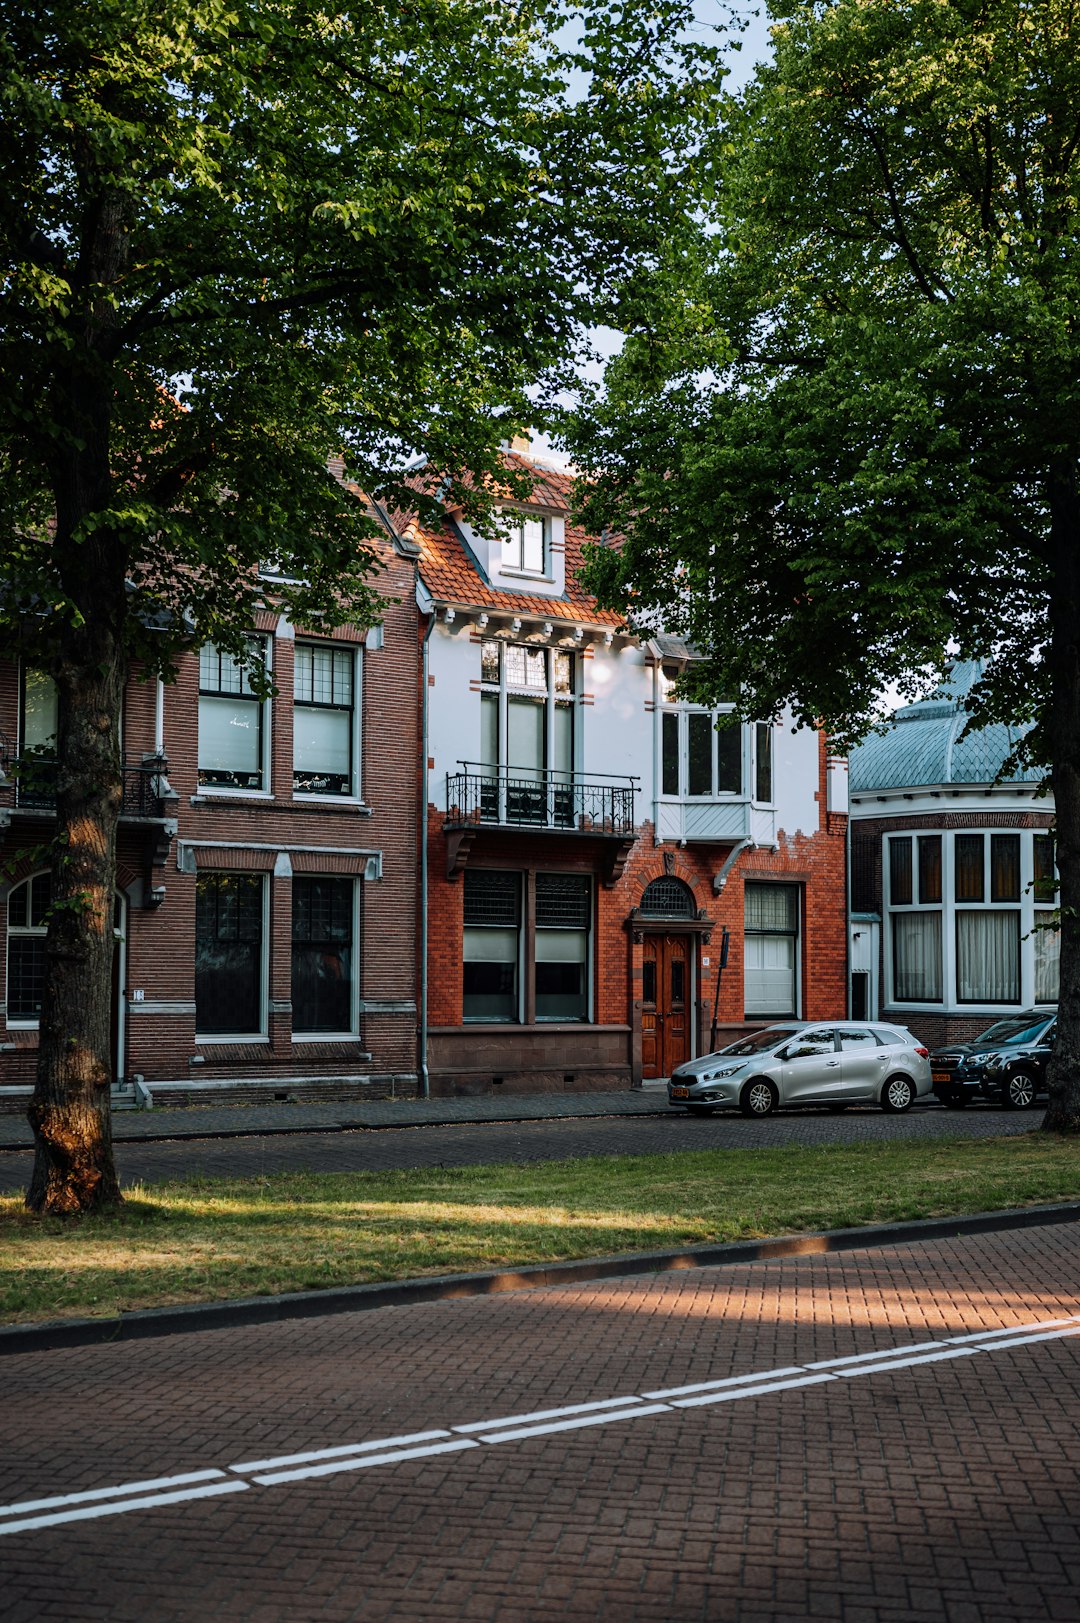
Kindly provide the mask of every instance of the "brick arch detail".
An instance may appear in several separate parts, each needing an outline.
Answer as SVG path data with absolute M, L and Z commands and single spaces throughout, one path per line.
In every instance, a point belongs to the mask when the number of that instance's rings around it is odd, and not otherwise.
M 696 910 L 707 909 L 708 899 L 703 900 L 701 883 L 684 872 L 679 872 L 678 860 L 669 867 L 661 862 L 658 866 L 652 862 L 642 869 L 643 876 L 638 896 L 632 900 L 632 906 L 638 906 L 645 891 L 654 879 L 675 878 L 688 887 L 693 897 Z

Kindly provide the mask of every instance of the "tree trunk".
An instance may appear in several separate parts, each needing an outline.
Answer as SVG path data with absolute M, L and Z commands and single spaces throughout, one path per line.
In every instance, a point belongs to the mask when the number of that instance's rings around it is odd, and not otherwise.
M 1052 472 L 1050 484 L 1052 571 L 1050 615 L 1052 690 L 1050 744 L 1052 778 L 1056 813 L 1056 840 L 1060 887 L 1061 943 L 1059 1009 L 1055 1047 L 1048 1066 L 1049 1103 L 1042 1127 L 1060 1133 L 1080 1133 L 1080 508 L 1074 463 L 1064 461 Z
M 25 1203 L 31 1210 L 62 1214 L 98 1210 L 118 1204 L 122 1199 L 113 1162 L 110 1108 L 114 931 L 115 844 L 122 789 L 117 729 L 123 688 L 123 660 L 109 638 L 77 639 L 97 643 L 101 661 L 95 665 L 84 657 L 58 668 L 57 826 L 51 866 L 52 904 L 46 940 L 46 967 L 36 1085 L 27 1116 L 35 1134 L 35 1164 Z

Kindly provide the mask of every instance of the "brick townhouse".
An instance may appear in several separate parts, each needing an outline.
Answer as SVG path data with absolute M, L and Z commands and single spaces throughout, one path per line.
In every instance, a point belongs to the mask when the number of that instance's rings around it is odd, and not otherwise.
M 160 1103 L 209 1096 L 416 1091 L 416 825 L 418 813 L 417 613 L 413 548 L 387 533 L 379 546 L 385 623 L 371 632 L 351 625 L 329 632 L 293 628 L 273 607 L 273 576 L 252 634 L 273 673 L 276 695 L 260 702 L 235 662 L 209 645 L 181 660 L 177 681 L 168 685 L 131 675 L 123 712 L 124 796 L 118 844 L 113 1034 L 114 1099 L 147 1086 Z M 0 1027 L 0 1108 L 22 1109 L 34 1075 L 49 880 L 41 854 L 52 816 L 47 763 L 30 778 L 13 771 L 21 756 L 46 752 L 55 727 L 55 696 L 48 676 L 0 658 L 0 826 L 3 1018 Z
M 930 1046 L 972 1038 L 999 1016 L 1058 1001 L 1058 931 L 1044 927 L 1058 903 L 1053 841 L 1054 799 L 1043 791 L 1043 769 L 1012 769 L 1008 761 L 1023 732 L 998 724 L 967 732 L 967 697 L 983 671 L 982 661 L 955 662 L 931 697 L 897 710 L 886 732 L 871 737 L 851 754 L 851 1006 L 858 1017 L 893 1019 L 908 1026 Z
M 507 464 L 536 475 L 529 501 L 504 504 L 500 536 L 489 540 L 452 511 L 442 524 L 417 531 L 424 652 L 428 981 L 423 1065 L 432 1093 L 613 1088 L 667 1074 L 682 1060 L 708 1050 L 715 1011 L 721 1042 L 776 1017 L 837 1018 L 846 1014 L 846 763 L 829 759 L 823 734 L 780 722 L 716 728 L 722 714 L 676 700 L 672 684 L 693 652 L 673 639 L 634 640 L 578 584 L 584 537 L 569 522 L 569 478 L 515 450 Z

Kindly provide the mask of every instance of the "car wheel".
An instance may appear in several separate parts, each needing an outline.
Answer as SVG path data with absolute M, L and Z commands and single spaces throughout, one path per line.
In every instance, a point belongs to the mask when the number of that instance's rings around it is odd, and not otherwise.
M 772 1114 L 778 1106 L 779 1098 L 777 1090 L 773 1084 L 766 1079 L 758 1077 L 750 1080 L 743 1089 L 740 1101 L 740 1106 L 743 1114 L 752 1117 L 758 1117 Z
M 691 1104 L 686 1107 L 689 1114 L 697 1116 L 709 1116 L 713 1114 L 712 1106 L 698 1104 Z
M 915 1097 L 914 1087 L 907 1077 L 897 1075 L 889 1079 L 883 1088 L 881 1102 L 883 1110 L 890 1113 L 904 1113 L 911 1107 Z
M 1029 1073 L 1018 1071 L 1007 1078 L 1002 1095 L 1002 1107 L 1008 1109 L 1024 1110 L 1033 1107 L 1037 1091 L 1034 1079 Z

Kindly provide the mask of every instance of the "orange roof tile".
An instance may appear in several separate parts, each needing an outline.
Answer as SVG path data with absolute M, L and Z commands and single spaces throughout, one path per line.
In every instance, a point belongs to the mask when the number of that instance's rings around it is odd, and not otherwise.
M 436 528 L 412 520 L 410 530 L 421 550 L 419 570 L 425 585 L 437 602 L 487 609 L 491 608 L 554 619 L 619 627 L 623 617 L 612 611 L 601 609 L 580 583 L 584 544 L 593 538 L 567 521 L 565 528 L 565 590 L 561 596 L 543 596 L 494 588 L 486 584 L 450 521 Z M 506 466 L 533 475 L 532 504 L 569 514 L 573 476 L 514 453 L 503 453 Z

